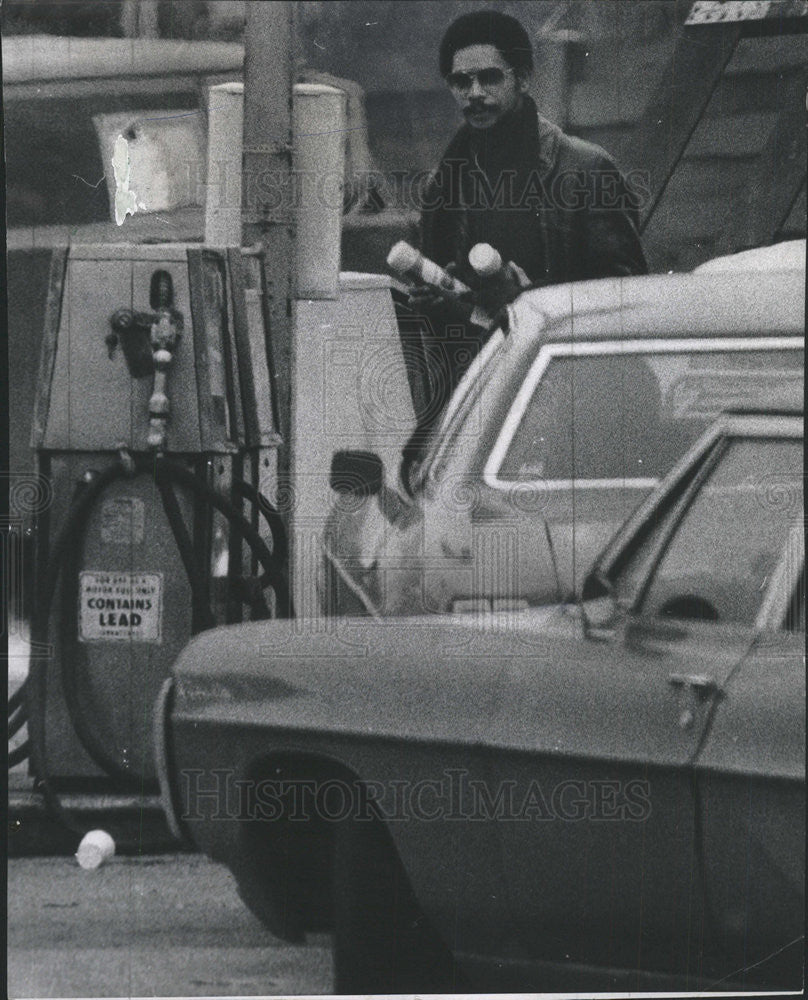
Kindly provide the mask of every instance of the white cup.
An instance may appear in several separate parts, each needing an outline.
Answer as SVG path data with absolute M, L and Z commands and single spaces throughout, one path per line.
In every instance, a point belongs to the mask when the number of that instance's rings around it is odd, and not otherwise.
M 76 855 L 77 861 L 82 868 L 88 870 L 97 868 L 114 855 L 115 851 L 115 841 L 105 830 L 97 829 L 89 832 L 85 835 L 79 845 Z

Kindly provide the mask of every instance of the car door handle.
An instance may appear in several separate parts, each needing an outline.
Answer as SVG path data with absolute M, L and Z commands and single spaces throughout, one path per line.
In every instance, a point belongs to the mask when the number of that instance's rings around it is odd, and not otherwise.
M 669 678 L 669 684 L 679 689 L 679 727 L 687 730 L 693 724 L 698 706 L 717 691 L 717 684 L 712 678 L 702 675 L 672 674 Z

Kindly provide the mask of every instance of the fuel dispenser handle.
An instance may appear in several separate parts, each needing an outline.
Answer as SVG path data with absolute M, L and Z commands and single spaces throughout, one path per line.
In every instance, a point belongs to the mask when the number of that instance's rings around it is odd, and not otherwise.
M 133 311 L 129 309 L 117 309 L 110 318 L 111 331 L 106 335 L 105 340 L 110 358 L 114 358 L 116 347 L 121 346 L 130 376 L 134 378 L 142 378 L 154 374 L 154 363 L 149 338 L 153 318 L 151 314 Z
M 119 343 L 122 348 L 130 375 L 135 379 L 154 375 L 153 391 L 149 401 L 149 425 L 147 441 L 150 449 L 160 451 L 164 449 L 170 410 L 168 391 L 168 374 L 183 331 L 184 321 L 182 313 L 174 307 L 173 282 L 169 271 L 157 270 L 152 275 L 150 285 L 150 302 L 153 312 L 138 312 L 125 308 L 116 310 L 110 318 L 111 332 L 107 334 L 105 341 L 111 358 Z

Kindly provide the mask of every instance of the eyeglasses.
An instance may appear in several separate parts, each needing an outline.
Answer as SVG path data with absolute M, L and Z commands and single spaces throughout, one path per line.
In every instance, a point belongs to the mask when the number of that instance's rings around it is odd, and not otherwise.
M 498 67 L 488 67 L 477 71 L 465 72 L 452 72 L 446 78 L 449 85 L 453 90 L 462 93 L 468 93 L 472 88 L 475 79 L 483 90 L 490 90 L 504 83 L 506 73 L 513 73 L 511 69 L 505 70 Z

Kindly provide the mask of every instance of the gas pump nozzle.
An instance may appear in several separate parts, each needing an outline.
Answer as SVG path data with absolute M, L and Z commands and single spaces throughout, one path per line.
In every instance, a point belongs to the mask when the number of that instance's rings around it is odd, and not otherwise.
M 431 285 L 441 290 L 447 296 L 458 298 L 471 294 L 471 289 L 433 261 L 426 257 L 405 241 L 399 241 L 391 249 L 387 258 L 387 265 L 405 278 Z M 488 329 L 492 322 L 491 317 L 477 306 L 474 306 L 470 315 L 471 322 Z

